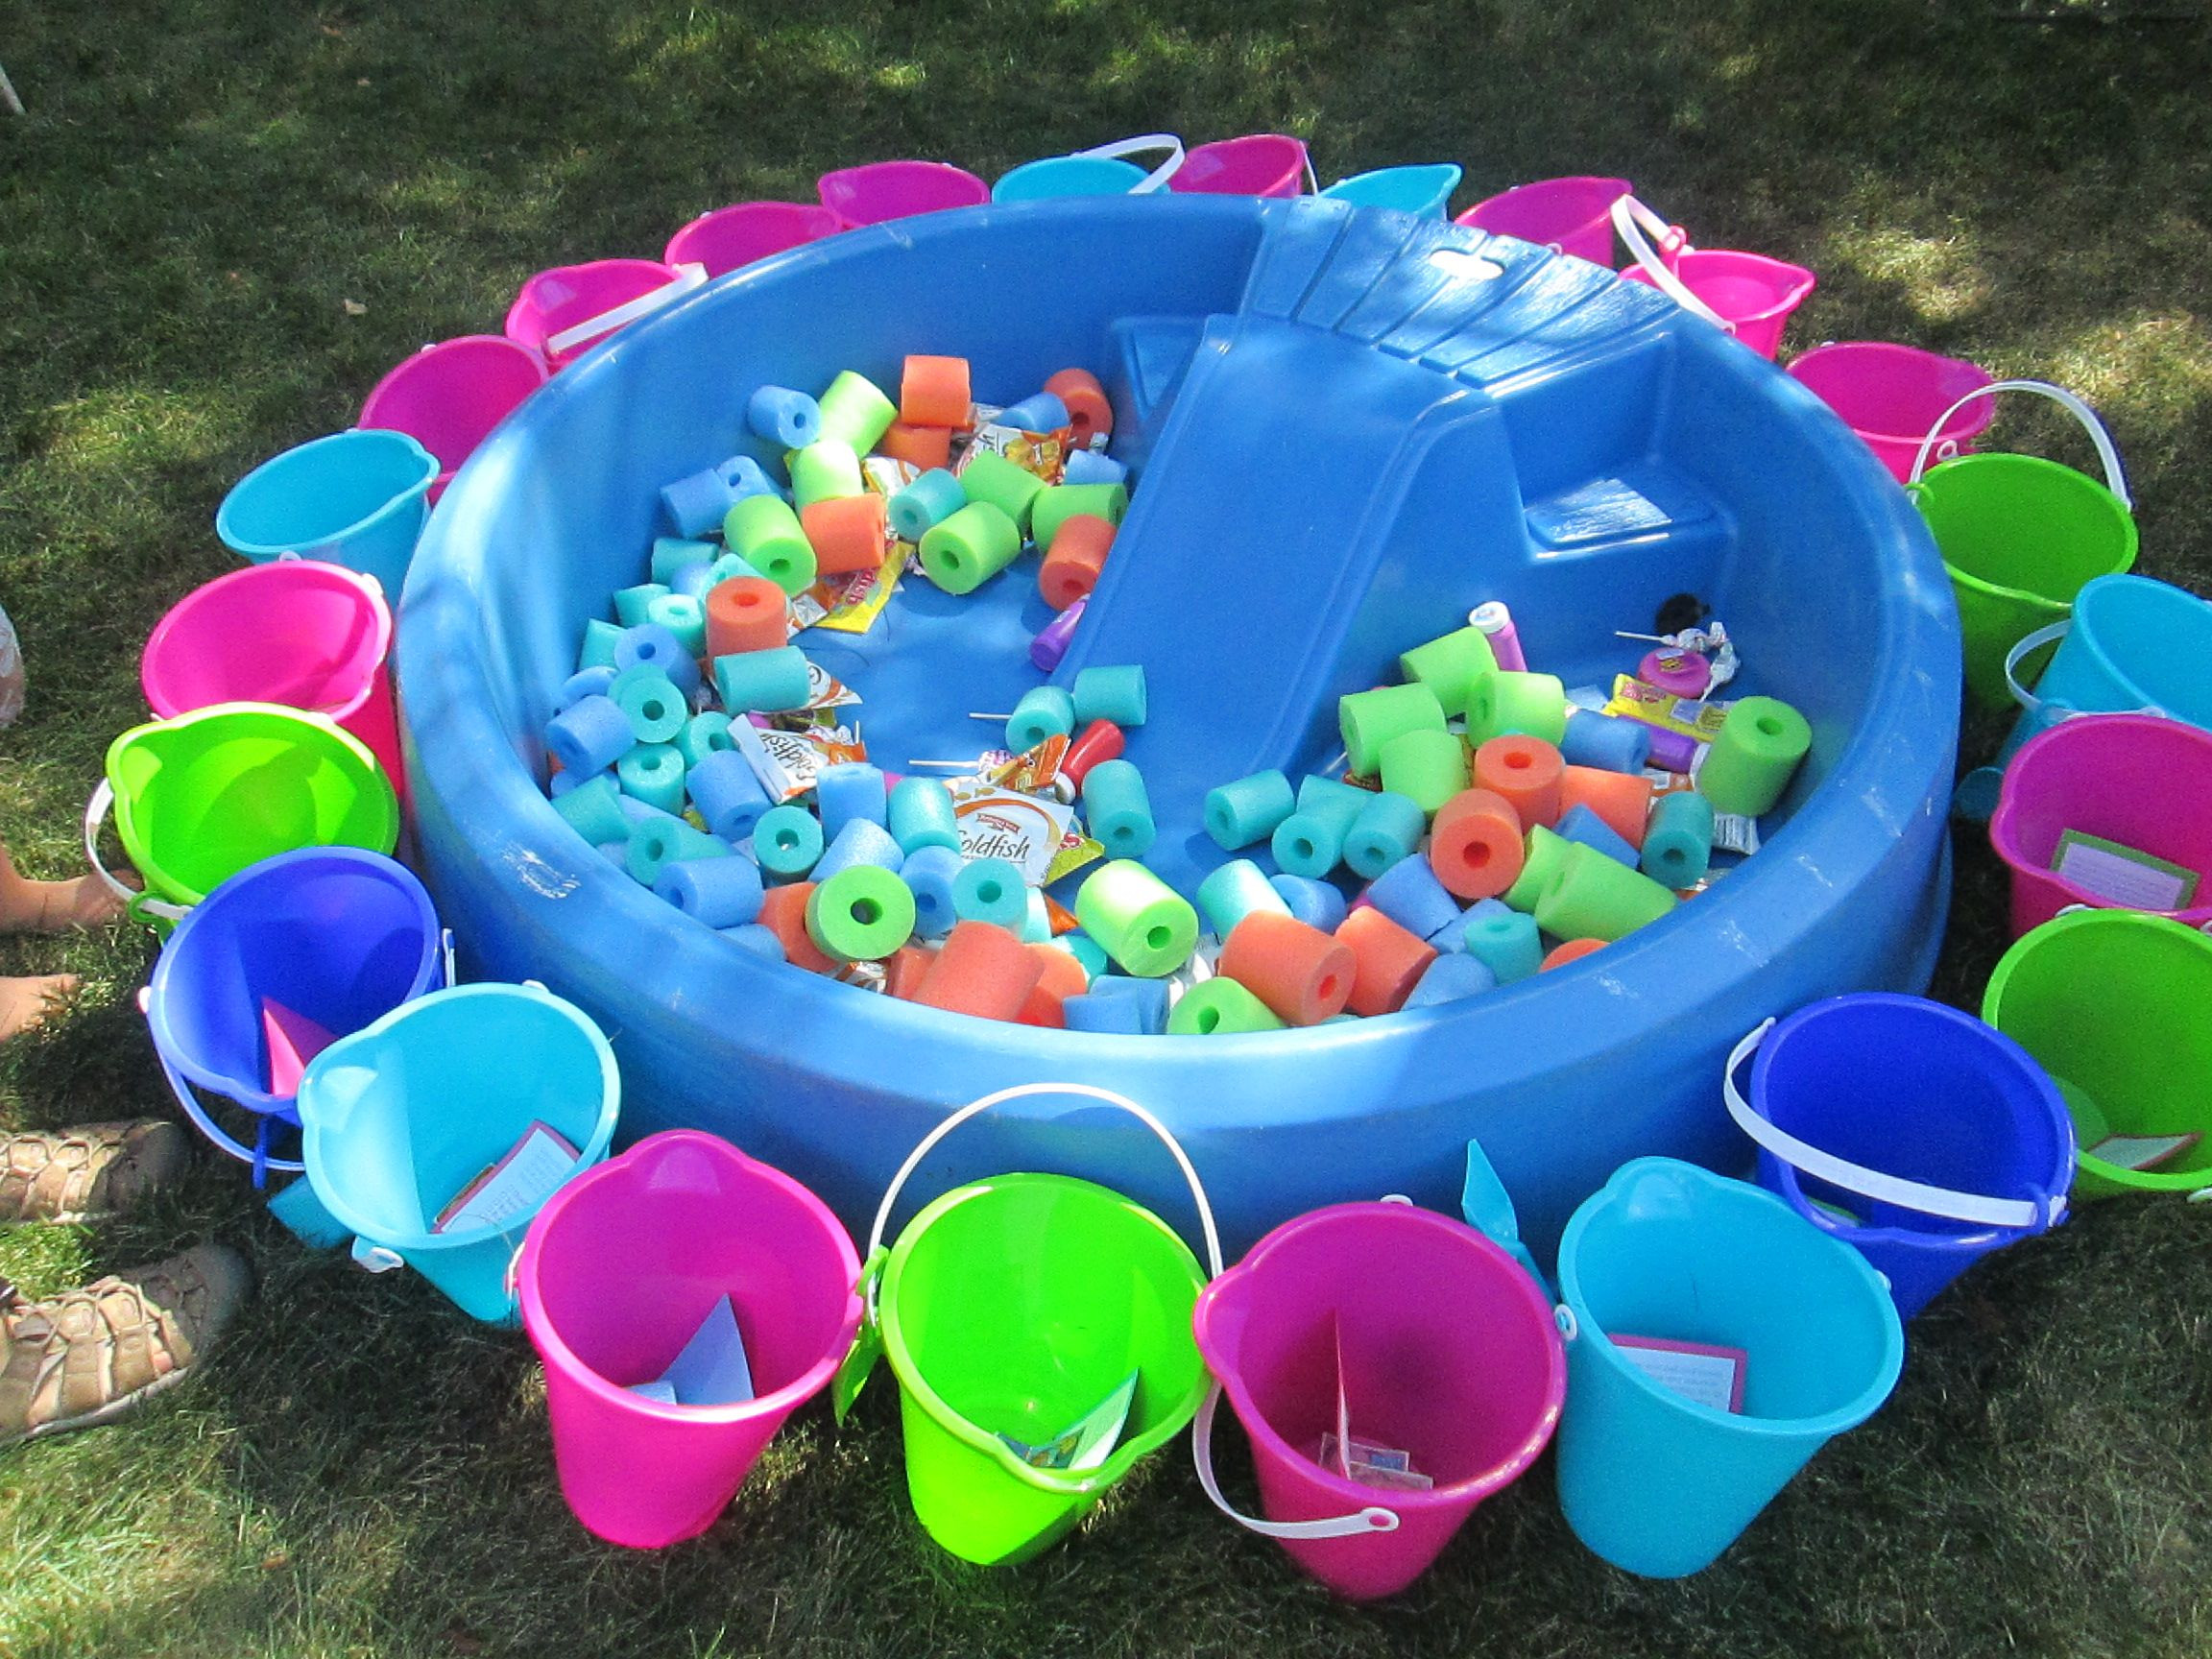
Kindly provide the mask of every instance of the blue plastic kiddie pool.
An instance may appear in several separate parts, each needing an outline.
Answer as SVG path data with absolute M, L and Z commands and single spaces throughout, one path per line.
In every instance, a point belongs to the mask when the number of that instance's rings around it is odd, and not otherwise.
M 434 891 L 476 974 L 542 981 L 603 1023 L 623 1070 L 623 1135 L 700 1125 L 793 1172 L 860 1227 L 901 1159 L 950 1108 L 1014 1083 L 1070 1080 L 1118 1090 L 1155 1109 L 1188 1145 L 1236 1248 L 1304 1209 L 1395 1191 L 1451 1210 L 1472 1136 L 1481 1141 L 1546 1254 L 1574 1206 L 1628 1157 L 1660 1152 L 1726 1166 L 1746 1161 L 1719 1100 L 1724 1054 L 1759 1020 L 1842 990 L 1924 987 L 1942 929 L 1960 650 L 1949 582 L 1918 517 L 1871 455 L 1810 392 L 1651 289 L 1527 244 L 1338 202 L 1189 197 L 1064 200 L 932 214 L 846 234 L 744 268 L 593 350 L 529 401 L 463 468 L 430 524 L 406 589 L 398 649 L 421 846 Z M 1198 830 L 1205 790 L 1268 766 L 1298 776 L 1337 754 L 1335 698 L 1395 678 L 1395 658 L 1494 598 L 1509 604 L 1531 667 L 1607 685 L 1670 595 L 1694 592 L 1726 622 L 1747 667 L 1736 688 L 1780 696 L 1807 714 L 1815 746 L 1755 855 L 1704 895 L 1582 963 L 1464 1002 L 1326 1027 L 1223 1038 L 1124 1038 L 1034 1029 L 941 1013 L 761 962 L 642 890 L 570 830 L 544 798 L 541 734 L 588 619 L 637 575 L 657 525 L 658 489 L 746 447 L 743 409 L 761 383 L 818 389 L 848 367 L 894 388 L 907 352 L 967 355 L 979 397 L 1021 397 L 1059 367 L 1089 366 L 1106 382 L 1137 487 L 1112 558 L 1056 681 L 1091 663 L 1143 662 L 1152 716 L 1130 739 L 1164 830 L 1147 862 L 1187 893 L 1223 855 Z M 1038 679 L 1025 646 L 1048 616 L 1026 564 L 963 599 L 911 577 L 870 635 L 801 637 L 811 656 L 864 693 L 863 731 L 877 764 L 974 754 L 995 736 L 968 711 L 1009 709 Z M 1034 1115 L 982 1119 L 945 1145 L 940 1181 L 1025 1166 L 1089 1174 L 1184 1219 L 1175 1170 L 1141 1127 L 1101 1107 L 1063 1116 L 1033 1100 Z

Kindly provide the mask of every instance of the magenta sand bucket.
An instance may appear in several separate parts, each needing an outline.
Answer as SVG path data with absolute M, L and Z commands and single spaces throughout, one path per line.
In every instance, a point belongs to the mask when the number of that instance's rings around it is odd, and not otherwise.
M 252 702 L 280 705 L 325 714 L 370 748 L 397 789 L 404 784 L 388 663 L 394 622 L 383 589 L 373 577 L 320 561 L 281 560 L 222 576 L 183 596 L 156 624 L 141 656 L 141 683 L 155 716 L 165 719 L 219 704 Z
M 1992 382 L 1993 377 L 1975 364 L 1900 345 L 1873 342 L 1828 342 L 1799 355 L 1786 371 L 1828 404 L 1875 453 L 1901 485 L 1911 478 L 1914 455 L 1932 428 L 1942 422 L 1936 433 L 1944 457 L 1970 452 L 1994 417 L 1994 404 L 1980 401 L 1962 410 L 1954 408 L 1960 398 Z
M 673 265 L 640 258 L 613 258 L 541 271 L 526 280 L 504 320 L 505 336 L 542 354 L 553 372 L 559 370 L 587 349 L 626 325 L 671 303 L 705 283 L 707 273 L 698 265 Z
M 517 1267 L 522 1322 L 545 1367 L 548 1413 L 563 1493 L 581 1524 L 601 1538 L 634 1548 L 660 1548 L 703 1533 L 727 1507 L 763 1449 L 792 1411 L 826 1386 L 859 1328 L 858 1260 L 844 1228 L 819 1198 L 792 1178 L 706 1133 L 682 1130 L 655 1135 L 560 1189 L 531 1224 Z M 751 1371 L 754 1398 L 721 1405 L 663 1404 L 631 1388 L 660 1377 L 726 1297 L 733 1311 Z
M 1533 181 L 1492 196 L 1461 214 L 1455 223 L 1491 233 L 1518 238 L 1608 267 L 1613 264 L 1614 237 L 1611 214 L 1613 204 L 1633 191 L 1633 184 L 1625 179 L 1577 176 Z
M 662 260 L 671 267 L 690 262 L 702 266 L 710 279 L 773 254 L 836 234 L 845 227 L 833 211 L 819 204 L 778 202 L 746 202 L 724 206 L 694 219 L 678 230 L 666 246 Z
M 1182 164 L 1166 182 L 1172 192 L 1287 198 L 1319 191 L 1305 143 L 1295 137 L 1280 134 L 1253 134 L 1200 145 L 1189 151 Z
M 1694 249 L 1681 239 L 1681 233 L 1629 194 L 1614 203 L 1611 212 L 1614 228 L 1634 256 L 1635 266 L 1623 272 L 1623 278 L 1655 286 L 1686 309 L 1734 336 L 1738 341 L 1769 360 L 1775 358 L 1788 318 L 1815 288 L 1815 273 L 1795 265 L 1751 252 Z M 1662 240 L 1656 251 L 1645 231 Z
M 1205 1287 L 1192 1313 L 1198 1349 L 1218 1382 L 1197 1415 L 1193 1454 L 1202 1484 L 1217 1506 L 1248 1528 L 1278 1539 L 1300 1566 L 1338 1594 L 1360 1600 L 1391 1595 L 1410 1584 L 1441 1552 L 1479 1503 L 1517 1479 L 1545 1449 L 1560 1417 L 1567 1375 L 1563 1345 L 1545 1293 L 1503 1249 L 1462 1222 L 1397 1201 L 1335 1205 L 1293 1218 L 1262 1238 L 1240 1263 Z M 1213 1472 L 1211 1440 L 1214 1407 L 1225 1391 L 1251 1442 L 1266 1520 L 1246 1517 L 1228 1505 Z M 1317 1460 L 1323 1434 L 1337 1432 L 1340 1398 L 1351 1437 L 1409 1455 L 1411 1469 L 1434 1480 L 1430 1490 L 1378 1489 Z
M 497 423 L 549 378 L 546 361 L 536 349 L 499 335 L 469 335 L 427 345 L 386 373 L 365 399 L 356 426 L 400 431 L 414 437 L 438 459 L 441 469 L 427 495 L 433 506 L 460 466 Z
M 822 204 L 831 210 L 846 228 L 856 228 L 925 213 L 984 204 L 990 201 L 990 188 L 977 177 L 950 164 L 914 159 L 893 159 L 830 172 L 819 177 L 817 187 Z
M 2015 938 L 2050 920 L 2068 904 L 2146 910 L 2199 927 L 2212 923 L 2212 731 L 2146 714 L 2102 714 L 2064 720 L 2025 744 L 2009 761 L 1989 829 L 1991 844 L 2011 872 L 2010 927 Z M 2109 843 L 2157 860 L 2164 870 L 2116 860 L 2096 847 L 2069 847 L 2063 871 L 2053 867 L 2069 833 Z

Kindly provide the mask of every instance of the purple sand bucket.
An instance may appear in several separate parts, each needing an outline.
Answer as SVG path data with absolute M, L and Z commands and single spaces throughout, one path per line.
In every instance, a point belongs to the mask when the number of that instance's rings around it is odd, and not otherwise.
M 1994 405 L 1984 401 L 1956 411 L 1957 400 L 1992 383 L 1993 377 L 1975 364 L 1900 345 L 1873 342 L 1828 342 L 1799 355 L 1786 371 L 1827 403 L 1877 455 L 1901 485 L 1911 478 L 1914 455 L 1932 427 L 1936 426 L 1940 459 L 1972 452 L 1975 441 L 1994 420 Z
M 441 470 L 429 489 L 427 500 L 434 505 L 461 465 L 498 422 L 548 379 L 547 363 L 537 349 L 500 335 L 470 335 L 428 345 L 386 373 L 365 399 L 356 427 L 395 430 L 412 436 L 438 460 Z
M 1614 234 L 1610 213 L 1614 203 L 1634 190 L 1627 179 L 1575 176 L 1535 181 L 1517 186 L 1482 201 L 1458 217 L 1455 223 L 1490 233 L 1514 237 L 1608 267 L 1613 263 Z
M 1694 249 L 1680 232 L 1631 195 L 1619 199 L 1610 210 L 1614 228 L 1634 256 L 1635 266 L 1623 272 L 1623 278 L 1654 286 L 1680 304 L 1770 361 L 1776 356 L 1788 318 L 1815 289 L 1817 276 L 1808 269 L 1751 252 Z M 1656 250 L 1647 238 L 1646 231 L 1661 240 Z
M 984 204 L 990 201 L 990 188 L 972 173 L 947 163 L 896 158 L 830 172 L 818 178 L 818 192 L 823 205 L 834 212 L 844 228 L 853 228 L 925 213 Z
M 778 202 L 745 202 L 715 209 L 689 222 L 675 233 L 664 250 L 663 262 L 671 267 L 693 262 L 703 267 L 710 279 L 779 252 L 839 233 L 844 227 L 837 215 L 825 205 Z

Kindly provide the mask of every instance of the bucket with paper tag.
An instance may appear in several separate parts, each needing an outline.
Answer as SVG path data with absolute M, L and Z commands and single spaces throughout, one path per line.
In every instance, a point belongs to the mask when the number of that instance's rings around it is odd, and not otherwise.
M 584 351 L 624 326 L 672 303 L 704 284 L 708 273 L 697 264 L 672 265 L 641 258 L 610 258 L 538 272 L 525 281 L 505 317 L 505 336 L 541 353 L 556 373 Z
M 825 1387 L 852 1344 L 861 1316 L 857 1259 L 846 1231 L 821 1200 L 797 1181 L 710 1135 L 683 1129 L 653 1136 L 559 1189 L 531 1224 L 516 1269 L 522 1323 L 545 1366 L 547 1407 L 562 1490 L 577 1519 L 595 1535 L 631 1548 L 659 1548 L 703 1533 L 730 1503 L 761 1452 L 791 1412 Z
M 1576 176 L 1532 181 L 1489 197 L 1459 216 L 1455 223 L 1497 235 L 1512 236 L 1610 268 L 1616 247 L 1611 213 L 1614 203 L 1634 191 L 1630 180 L 1611 177 Z
M 1522 1475 L 1553 1436 L 1567 1382 L 1564 1353 L 1548 1296 L 1504 1249 L 1462 1222 L 1398 1201 L 1334 1205 L 1286 1221 L 1200 1294 L 1193 1320 L 1199 1349 L 1218 1383 L 1199 1411 L 1193 1452 L 1201 1482 L 1215 1504 L 1245 1527 L 1277 1539 L 1303 1569 L 1340 1595 L 1365 1600 L 1403 1590 L 1432 1563 L 1479 1503 Z M 1227 1503 L 1214 1474 L 1211 1440 L 1215 1402 L 1225 1391 L 1252 1444 L 1264 1518 L 1245 1516 Z
M 1769 360 L 1775 358 L 1788 319 L 1817 285 L 1815 273 L 1788 262 L 1746 252 L 1695 249 L 1678 230 L 1631 195 L 1623 195 L 1611 205 L 1612 226 L 1633 256 L 1634 264 L 1623 271 L 1623 278 L 1654 286 L 1689 311 L 1735 337 L 1737 341 Z M 1656 249 L 1647 235 L 1660 239 Z
M 605 1157 L 615 1125 L 620 1091 L 616 1064 L 604 1034 L 582 1011 L 538 986 L 485 983 L 445 988 L 410 1001 L 318 1053 L 300 1079 L 297 1096 L 306 1177 L 328 1214 L 354 1235 L 353 1256 L 373 1270 L 412 1265 L 466 1312 L 483 1321 L 512 1323 L 516 1306 L 509 1270 L 531 1219 L 558 1187 Z
M 1814 1226 L 1853 1246 L 1887 1279 L 1901 1317 L 1909 1320 L 1942 1287 L 1983 1255 L 2056 1226 L 2064 1217 L 2076 1162 L 2072 1124 L 2056 1084 L 2019 1045 L 1971 1015 L 1921 998 L 1868 992 L 1824 999 L 1757 1028 L 1736 1048 L 1723 1080 L 1731 1117 L 1759 1148 L 1758 1179 Z M 1754 1051 L 1747 1101 L 1736 1085 L 1738 1070 Z
M 2067 913 L 2024 934 L 1998 963 L 1984 993 L 1982 1016 L 2031 1053 L 2055 1080 L 2072 1116 L 2080 1154 L 2074 1194 L 2082 1200 L 2127 1192 L 2176 1192 L 2201 1199 L 2212 1193 L 2212 936 L 2170 920 L 2126 910 L 2103 909 Z
M 908 1490 L 918 1519 L 939 1544 L 960 1558 L 986 1565 L 1023 1562 L 1067 1534 L 1133 1466 L 1189 1424 L 1207 1386 L 1190 1315 L 1208 1272 L 1160 1217 L 1124 1196 L 1087 1181 L 1055 1174 L 1013 1173 L 966 1184 L 928 1204 L 884 1250 L 892 1210 L 908 1178 L 946 1136 L 976 1115 L 1014 1100 L 1046 1096 L 1102 1103 L 1133 1114 L 1164 1143 L 1191 1189 L 1212 1272 L 1220 1272 L 1219 1246 L 1210 1206 L 1187 1155 L 1153 1115 L 1118 1094 L 1084 1085 L 1036 1084 L 997 1092 L 950 1115 L 914 1149 L 892 1180 L 876 1214 L 862 1283 L 869 1310 L 860 1341 L 837 1382 L 841 1417 L 880 1351 L 899 1381 Z
M 1881 1279 L 1860 1253 L 1809 1224 L 1774 1194 L 1671 1159 L 1641 1158 L 1624 1165 L 1571 1217 L 1560 1243 L 1558 1267 L 1570 1382 L 1557 1441 L 1557 1487 L 1566 1521 L 1584 1544 L 1611 1565 L 1648 1577 L 1682 1577 L 1713 1563 L 1828 1440 L 1866 1420 L 1889 1395 L 1901 1371 L 1904 1344 L 1899 1313 Z
M 1161 191 L 1185 159 L 1182 139 L 1170 133 L 1153 133 L 1095 146 L 1065 156 L 1047 156 L 1021 164 L 1000 177 L 991 187 L 991 199 L 998 203 L 1044 200 L 1074 196 L 1146 194 Z M 1157 154 L 1163 158 L 1148 170 L 1130 157 Z

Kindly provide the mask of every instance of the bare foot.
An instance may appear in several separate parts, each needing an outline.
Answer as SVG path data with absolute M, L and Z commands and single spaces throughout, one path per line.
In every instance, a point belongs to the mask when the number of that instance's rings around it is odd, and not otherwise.
M 104 926 L 123 913 L 125 902 L 94 876 L 87 875 L 61 881 L 36 881 L 18 875 L 4 848 L 0 848 L 0 932 L 55 932 Z
M 76 990 L 80 982 L 75 974 L 55 974 L 14 978 L 0 978 L 0 1043 L 36 1027 L 56 1011 L 58 1001 Z

